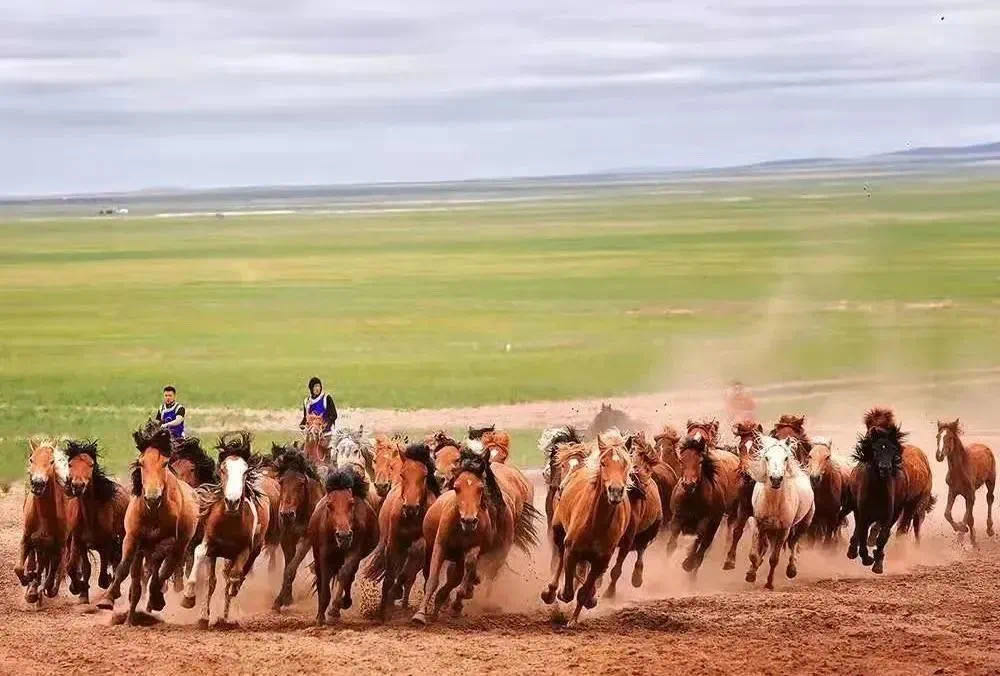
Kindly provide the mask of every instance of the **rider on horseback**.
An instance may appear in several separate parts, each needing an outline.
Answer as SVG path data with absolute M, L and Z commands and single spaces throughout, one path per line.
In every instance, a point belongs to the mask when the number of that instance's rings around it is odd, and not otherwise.
M 185 407 L 176 400 L 176 390 L 172 385 L 168 385 L 163 388 L 163 403 L 158 410 L 155 416 L 155 420 L 161 423 L 161 428 L 166 429 L 170 434 L 172 439 L 180 439 L 184 437 L 185 417 Z
M 300 424 L 300 429 L 305 429 L 307 416 L 312 415 L 322 416 L 324 420 L 324 432 L 331 430 L 335 423 L 338 416 L 332 394 L 324 392 L 322 383 L 318 377 L 312 377 L 308 384 L 309 395 L 305 399 L 303 405 L 303 415 Z

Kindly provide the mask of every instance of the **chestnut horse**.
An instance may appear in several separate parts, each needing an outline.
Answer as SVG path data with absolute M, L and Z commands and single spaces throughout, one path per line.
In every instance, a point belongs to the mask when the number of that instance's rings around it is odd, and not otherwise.
M 332 431 L 325 431 L 325 421 L 322 415 L 308 414 L 306 418 L 306 422 L 303 432 L 303 446 L 305 454 L 317 465 L 325 465 L 329 463 L 330 459 Z
M 660 496 L 662 519 L 661 527 L 669 523 L 673 517 L 670 508 L 670 497 L 678 480 L 678 474 L 675 469 L 662 460 L 663 455 L 661 450 L 649 442 L 644 432 L 630 434 L 626 439 L 626 447 L 633 456 L 637 453 L 642 453 L 647 459 L 650 469 L 650 474 Z
M 960 437 L 962 432 L 959 420 L 951 422 L 937 422 L 937 443 L 936 460 L 941 462 L 947 459 L 948 467 L 946 482 L 948 486 L 948 496 L 945 509 L 945 518 L 955 531 L 959 533 L 968 532 L 973 546 L 977 546 L 974 525 L 973 509 L 977 490 L 985 484 L 986 488 L 987 518 L 987 536 L 994 536 L 992 511 L 996 478 L 996 462 L 993 452 L 988 446 L 977 443 L 964 445 Z M 951 514 L 954 501 L 959 494 L 964 498 L 966 511 L 963 523 L 956 523 Z
M 678 445 L 680 441 L 680 435 L 675 428 L 669 425 L 665 425 L 662 431 L 654 437 L 655 448 L 660 451 L 662 460 L 674 470 L 675 474 L 679 475 L 680 467 L 678 453 Z
M 555 560 L 552 565 L 552 579 L 540 598 L 549 605 L 555 601 L 560 576 L 564 576 L 564 585 L 558 596 L 561 601 L 568 603 L 576 599 L 576 606 L 569 624 L 576 624 L 583 607 L 592 608 L 597 604 L 596 592 L 598 579 L 603 575 L 628 528 L 631 516 L 631 503 L 626 494 L 633 460 L 619 431 L 611 430 L 598 436 L 596 447 L 587 458 L 585 467 L 567 477 L 553 518 L 552 529 Z M 582 564 L 589 566 L 586 578 L 579 590 L 575 590 L 577 579 L 577 567 Z
M 508 433 L 504 431 L 490 430 L 482 434 L 481 441 L 489 454 L 491 462 L 502 463 L 506 463 L 510 452 L 510 438 Z
M 63 551 L 67 533 L 66 494 L 64 485 L 67 478 L 68 470 L 66 457 L 54 441 L 29 439 L 30 452 L 28 466 L 30 493 L 26 495 L 23 505 L 24 522 L 18 560 L 14 570 L 22 586 L 26 586 L 25 601 L 40 604 L 39 585 L 41 585 L 45 595 L 51 598 L 57 595 L 63 568 Z
M 659 455 L 648 441 L 642 431 L 629 435 L 626 446 L 632 457 L 632 469 L 628 478 L 626 492 L 630 506 L 629 523 L 619 544 L 617 559 L 610 573 L 610 581 L 604 596 L 612 599 L 616 593 L 616 584 L 621 575 L 624 561 L 630 552 L 636 552 L 636 559 L 631 580 L 633 587 L 639 588 L 643 583 L 644 555 L 646 548 L 659 532 L 663 518 L 662 506 L 659 489 L 653 477 L 653 468 L 658 464 L 662 464 Z
M 751 462 L 756 459 L 761 447 L 761 438 L 763 434 L 763 426 L 754 420 L 743 420 L 733 425 L 732 432 L 738 441 L 736 449 L 739 462 L 739 483 L 735 517 L 732 522 L 730 546 L 722 569 L 730 570 L 735 568 L 736 552 L 747 522 L 753 514 L 752 496 L 756 483 L 749 472 Z
M 242 433 L 230 444 L 224 435 L 219 444 L 218 483 L 202 485 L 198 491 L 203 537 L 195 550 L 193 568 L 186 581 L 181 605 L 186 608 L 194 607 L 196 600 L 196 585 L 207 577 L 207 591 L 198 623 L 203 629 L 209 626 L 211 601 L 216 585 L 216 562 L 219 557 L 226 560 L 224 575 L 226 580 L 224 609 L 220 624 L 228 625 L 231 601 L 238 593 L 264 546 L 271 522 L 270 498 L 258 487 L 263 478 L 259 472 L 260 460 L 252 456 L 249 433 Z
M 676 546 L 680 533 L 697 536 L 682 564 L 683 570 L 695 574 L 712 543 L 723 517 L 735 515 L 741 481 L 739 475 L 739 458 L 730 452 L 708 448 L 711 439 L 703 435 L 699 437 L 688 437 L 682 443 L 680 453 L 681 475 L 671 497 L 672 520 L 670 526 L 670 537 L 667 547 L 668 554 L 672 553 Z
M 460 614 L 464 600 L 472 598 L 475 586 L 480 580 L 493 578 L 505 562 L 512 546 L 516 545 L 528 554 L 537 541 L 535 519 L 538 514 L 524 492 L 526 481 L 512 467 L 498 463 L 490 463 L 489 452 L 478 439 L 469 439 L 463 445 L 459 463 L 452 487 L 430 506 L 423 522 L 423 536 L 426 550 L 424 568 L 425 583 L 423 604 L 412 618 L 415 623 L 426 624 L 429 619 L 434 619 L 455 588 L 461 585 L 451 606 L 453 613 Z M 441 573 L 446 562 L 450 563 L 445 583 L 439 587 Z
M 931 492 L 931 472 L 926 456 L 919 448 L 904 444 L 905 434 L 892 422 L 885 427 L 872 427 L 857 443 L 854 456 L 857 463 L 852 476 L 853 490 L 856 501 L 855 527 L 848 550 L 848 558 L 853 559 L 860 554 L 862 563 L 877 573 L 883 573 L 884 549 L 894 523 L 899 522 L 898 534 L 905 533 L 912 524 L 918 543 L 921 523 L 934 505 L 935 499 Z M 874 555 L 870 556 L 868 550 L 869 529 L 877 525 L 878 529 Z
M 399 480 L 399 474 L 402 464 L 402 453 L 404 449 L 404 443 L 399 437 L 380 434 L 375 436 L 374 443 L 374 475 L 373 484 L 378 497 L 384 499 L 388 494 L 390 490 Z
M 815 513 L 811 524 L 807 532 L 807 537 L 816 542 L 821 542 L 828 546 L 835 544 L 839 537 L 840 530 L 845 524 L 846 517 L 853 509 L 853 498 L 851 490 L 851 468 L 844 462 L 833 457 L 831 449 L 831 441 L 822 437 L 817 437 L 812 440 L 812 447 L 809 453 L 808 471 L 813 487 L 815 503 Z
M 115 601 L 121 594 L 121 585 L 127 575 L 132 575 L 127 620 L 130 625 L 137 622 L 136 608 L 142 595 L 144 563 L 149 573 L 147 611 L 155 611 L 164 609 L 163 583 L 182 562 L 198 523 L 199 505 L 194 489 L 177 478 L 167 467 L 171 452 L 171 439 L 168 431 L 161 428 L 157 421 L 149 420 L 132 434 L 139 456 L 131 467 L 132 493 L 126 513 L 122 560 L 116 570 L 114 579 L 99 607 L 112 610 Z
M 69 552 L 67 568 L 70 578 L 70 592 L 78 594 L 81 602 L 89 603 L 91 564 L 88 553 L 92 550 L 98 553 L 100 562 L 98 584 L 103 590 L 109 586 L 113 572 L 120 562 L 124 535 L 124 519 L 129 499 L 124 488 L 106 475 L 99 463 L 99 452 L 97 441 L 71 441 L 66 443 L 66 454 L 68 461 L 68 481 L 66 487 L 73 499 L 67 501 L 67 525 Z
M 785 414 L 781 416 L 767 436 L 781 440 L 793 437 L 797 442 L 795 449 L 796 459 L 802 467 L 808 465 L 808 458 L 812 445 L 808 435 L 805 430 L 805 416 Z
M 351 590 L 360 562 L 374 550 L 379 539 L 378 518 L 367 499 L 368 483 L 362 474 L 352 465 L 330 470 L 326 480 L 326 495 L 321 499 L 311 517 L 305 542 L 311 544 L 316 568 L 316 582 L 318 594 L 317 625 L 323 625 L 327 618 L 327 608 L 332 604 L 328 614 L 331 620 L 339 619 L 341 610 L 352 607 Z
M 700 420 L 689 419 L 686 424 L 686 439 L 692 439 L 696 441 L 703 440 L 707 449 L 711 449 L 718 448 L 719 424 L 718 420 L 712 418 Z
M 545 506 L 546 520 L 547 526 L 551 526 L 555 503 L 562 479 L 562 475 L 557 458 L 557 452 L 562 444 L 581 444 L 582 440 L 576 429 L 570 426 L 560 426 L 545 429 L 540 436 L 537 445 L 544 458 L 544 465 L 542 477 L 547 487 Z
M 385 620 L 396 599 L 401 598 L 404 608 L 408 607 L 409 596 L 416 574 L 423 565 L 425 546 L 423 539 L 423 521 L 426 514 L 441 492 L 430 450 L 425 443 L 407 445 L 403 455 L 399 483 L 391 489 L 379 513 L 379 544 L 365 572 L 367 579 L 382 582 L 381 602 L 379 610 L 379 620 Z
M 292 592 L 291 583 L 294 579 L 301 561 L 297 556 L 299 543 L 303 541 L 311 517 L 317 505 L 324 495 L 324 487 L 312 462 L 295 446 L 281 446 L 272 450 L 279 484 L 279 516 L 281 535 L 281 545 L 284 556 L 283 585 L 272 606 L 275 611 L 292 603 Z M 301 550 L 303 556 L 309 551 L 307 547 Z
M 441 430 L 426 437 L 424 442 L 432 453 L 435 469 L 435 475 L 438 483 L 442 488 L 450 483 L 453 478 L 453 472 L 457 466 L 460 454 L 460 447 L 459 442 L 447 435 L 445 431 Z

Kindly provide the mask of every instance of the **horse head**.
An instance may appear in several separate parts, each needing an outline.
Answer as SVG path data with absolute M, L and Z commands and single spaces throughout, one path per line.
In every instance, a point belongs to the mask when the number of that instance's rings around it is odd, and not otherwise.
M 69 440 L 66 444 L 66 457 L 68 461 L 68 479 L 66 483 L 67 491 L 71 496 L 78 497 L 83 496 L 94 482 L 95 473 L 97 469 L 98 445 L 95 440 L 83 441 Z
M 662 431 L 654 437 L 655 446 L 659 451 L 664 462 L 672 466 L 676 466 L 678 457 L 678 450 L 677 446 L 680 440 L 680 435 L 675 428 L 669 425 L 665 425 Z
M 769 484 L 772 489 L 779 489 L 783 484 L 785 477 L 793 475 L 798 467 L 794 454 L 796 442 L 793 438 L 779 440 L 773 437 L 761 437 L 761 450 L 757 470 L 754 477 L 758 482 Z
M 713 447 L 717 439 L 719 430 L 719 422 L 715 419 L 708 419 L 704 420 L 688 420 L 686 426 L 687 437 L 691 439 L 704 441 L 707 448 Z
M 43 440 L 29 439 L 29 448 L 28 469 L 30 488 L 33 495 L 42 496 L 51 482 L 57 479 L 63 481 L 67 478 L 68 470 L 65 454 L 58 447 L 56 442 L 47 439 Z
M 588 460 L 592 463 L 596 462 L 596 467 L 590 467 L 597 470 L 597 477 L 605 492 L 608 502 L 612 505 L 617 505 L 624 499 L 626 486 L 629 481 L 629 475 L 632 469 L 632 458 L 625 446 L 625 441 L 618 429 L 613 429 L 598 435 L 597 440 L 597 452 L 596 456 L 592 454 Z
M 937 461 L 942 462 L 948 457 L 959 442 L 959 437 L 961 433 L 961 427 L 959 418 L 952 421 L 937 421 L 937 433 L 936 456 Z
M 809 452 L 808 461 L 808 472 L 811 478 L 816 479 L 821 478 L 826 469 L 829 464 L 832 454 L 832 441 L 824 437 L 817 437 L 812 440 L 812 447 Z
M 488 499 L 501 499 L 490 466 L 489 453 L 480 440 L 468 439 L 462 446 L 458 465 L 452 487 L 455 493 L 461 531 L 467 534 L 476 533 L 481 522 L 480 514 L 488 509 Z M 491 487 L 495 495 L 489 495 Z
M 316 469 L 312 462 L 298 448 L 285 446 L 275 458 L 275 466 L 277 470 L 280 495 L 279 500 L 279 517 L 284 524 L 293 523 L 301 517 L 308 518 L 307 508 L 309 503 L 309 482 L 319 480 Z
M 343 551 L 349 550 L 353 542 L 354 530 L 354 508 L 357 500 L 363 500 L 367 497 L 368 484 L 354 466 L 332 469 L 326 478 L 327 508 L 327 524 L 334 534 L 334 538 L 337 548 Z
M 398 482 L 402 463 L 400 443 L 394 439 L 390 439 L 388 436 L 380 434 L 375 437 L 374 479 L 374 486 L 377 493 L 380 497 L 385 497 L 393 485 Z
M 716 463 L 709 451 L 708 445 L 705 439 L 688 437 L 681 444 L 679 452 L 679 463 L 680 467 L 678 483 L 687 494 L 693 494 L 697 488 L 703 481 L 710 482 L 715 479 L 717 471 Z
M 893 423 L 886 428 L 878 427 L 873 427 L 865 435 L 860 437 L 855 449 L 855 459 L 877 472 L 879 478 L 885 481 L 896 475 L 901 466 L 903 445 L 906 435 Z
M 400 474 L 400 486 L 402 502 L 402 515 L 404 519 L 418 519 L 429 492 L 435 495 L 440 495 L 440 488 L 435 473 L 435 468 L 430 449 L 423 443 L 409 444 L 403 453 Z
M 752 420 L 745 420 L 737 422 L 733 425 L 732 430 L 733 435 L 738 439 L 738 455 L 742 458 L 749 457 L 753 451 L 758 439 L 763 435 L 763 428 L 761 424 Z
M 153 420 L 148 421 L 133 432 L 133 438 L 139 456 L 132 466 L 132 492 L 134 496 L 143 498 L 147 507 L 151 509 L 157 509 L 161 503 L 166 487 L 169 461 L 171 456 L 172 446 L 170 433 Z

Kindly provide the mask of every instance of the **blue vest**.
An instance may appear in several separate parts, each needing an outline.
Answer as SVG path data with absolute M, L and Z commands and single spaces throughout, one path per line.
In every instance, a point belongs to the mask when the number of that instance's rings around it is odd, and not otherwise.
M 305 399 L 304 404 L 307 414 L 317 415 L 325 417 L 327 409 L 327 394 L 324 390 L 318 397 Z
M 161 404 L 160 411 L 161 423 L 168 423 L 174 421 L 177 417 L 177 410 L 181 407 L 180 403 L 175 401 L 172 407 L 168 408 Z M 179 425 L 167 428 L 173 438 L 180 438 L 184 436 L 184 422 L 181 422 Z

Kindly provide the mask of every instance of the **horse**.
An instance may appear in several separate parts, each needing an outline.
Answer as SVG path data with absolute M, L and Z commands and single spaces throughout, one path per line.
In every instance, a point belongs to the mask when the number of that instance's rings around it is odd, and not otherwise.
M 812 440 L 812 447 L 809 453 L 808 464 L 808 471 L 813 487 L 815 506 L 815 511 L 812 522 L 807 531 L 807 537 L 814 541 L 821 541 L 828 546 L 833 545 L 839 536 L 840 529 L 844 526 L 846 517 L 853 509 L 853 498 L 851 490 L 851 468 L 844 462 L 833 457 L 832 452 L 832 441 L 823 437 L 817 437 Z
M 724 571 L 735 569 L 736 552 L 747 522 L 753 514 L 752 498 L 756 483 L 749 472 L 750 465 L 760 452 L 760 439 L 763 434 L 762 424 L 750 419 L 735 422 L 731 430 L 737 441 L 736 451 L 739 461 L 739 483 L 735 517 L 731 524 L 730 546 L 723 567 Z
M 441 493 L 430 449 L 425 443 L 409 444 L 403 454 L 399 483 L 391 489 L 379 512 L 379 543 L 364 573 L 367 579 L 382 582 L 381 602 L 378 613 L 379 619 L 384 622 L 396 598 L 401 598 L 404 608 L 408 607 L 409 595 L 416 575 L 423 563 L 425 547 L 423 539 L 423 521 L 428 510 Z
M 370 483 L 374 478 L 374 458 L 373 449 L 365 447 L 363 439 L 350 435 L 345 435 L 335 445 L 331 463 L 332 467 L 341 468 L 352 464 Z M 373 494 L 370 499 L 376 499 Z
M 170 459 L 168 466 L 182 481 L 195 488 L 203 484 L 211 484 L 216 482 L 216 462 L 203 450 L 199 439 L 195 437 L 186 437 L 174 441 Z
M 587 439 L 594 439 L 601 433 L 615 429 L 622 433 L 629 433 L 643 429 L 644 425 L 621 410 L 615 409 L 611 404 L 602 403 L 600 411 L 596 415 L 586 431 Z
M 435 618 L 453 590 L 461 585 L 451 606 L 452 613 L 460 615 L 464 600 L 472 598 L 475 586 L 482 580 L 494 577 L 505 562 L 512 546 L 517 546 L 527 553 L 537 542 L 535 519 L 538 514 L 517 485 L 520 481 L 513 475 L 505 472 L 502 480 L 495 472 L 513 469 L 506 465 L 490 462 L 488 451 L 479 439 L 468 439 L 463 444 L 458 468 L 450 489 L 431 505 L 423 521 L 423 535 L 425 546 L 424 574 L 425 580 L 423 603 L 412 617 L 412 622 L 422 625 Z M 450 562 L 445 583 L 439 587 L 441 572 L 446 562 Z
M 325 465 L 329 463 L 330 457 L 332 432 L 326 430 L 325 419 L 320 415 L 310 414 L 306 416 L 306 421 L 303 433 L 303 445 L 305 454 L 317 465 Z
M 598 579 L 604 574 L 629 525 L 632 505 L 626 493 L 633 460 L 618 429 L 598 435 L 596 447 L 587 457 L 585 466 L 567 477 L 553 518 L 552 531 L 554 545 L 551 581 L 541 595 L 543 603 L 550 604 L 555 601 L 560 576 L 564 576 L 564 585 L 557 596 L 562 601 L 568 603 L 576 599 L 576 605 L 569 624 L 576 625 L 583 607 L 592 608 L 597 604 L 596 591 Z M 581 563 L 589 566 L 586 579 L 576 592 L 577 568 Z
M 671 509 L 673 516 L 670 526 L 670 537 L 666 548 L 669 555 L 676 547 L 678 537 L 681 533 L 697 536 L 682 564 L 682 568 L 692 574 L 696 573 L 713 541 L 723 517 L 735 514 L 740 485 L 739 472 L 739 458 L 732 453 L 709 448 L 710 438 L 703 435 L 686 438 L 682 443 L 680 453 L 681 474 L 671 496 Z
M 618 547 L 618 556 L 610 574 L 610 581 L 604 596 L 612 599 L 616 593 L 616 584 L 622 573 L 622 566 L 627 555 L 633 551 L 637 554 L 631 581 L 634 588 L 642 587 L 645 550 L 658 533 L 663 520 L 663 514 L 660 489 L 653 476 L 653 468 L 663 464 L 658 453 L 647 440 L 644 432 L 637 432 L 629 435 L 624 445 L 632 457 L 632 469 L 628 476 L 626 492 L 630 505 L 629 523 Z
M 808 458 L 812 445 L 808 435 L 804 429 L 806 417 L 802 415 L 794 415 L 786 414 L 781 416 L 767 436 L 781 440 L 788 438 L 793 438 L 798 442 L 795 446 L 796 459 L 802 467 L 808 464 Z
M 508 433 L 501 430 L 489 429 L 481 435 L 480 440 L 489 453 L 491 462 L 501 463 L 505 463 L 509 457 L 510 438 Z
M 547 488 L 545 505 L 546 521 L 547 525 L 551 527 L 554 506 L 562 479 L 562 475 L 557 459 L 557 452 L 562 444 L 581 444 L 582 440 L 576 429 L 570 426 L 561 426 L 546 428 L 541 434 L 537 443 L 538 450 L 542 453 L 545 460 L 542 476 Z
M 454 470 L 457 466 L 460 455 L 460 443 L 452 438 L 442 429 L 425 437 L 425 443 L 431 452 L 433 457 L 436 477 L 440 487 L 450 483 Z
M 752 583 L 756 581 L 757 571 L 769 547 L 771 551 L 766 589 L 773 590 L 775 570 L 779 562 L 781 550 L 786 544 L 789 551 L 789 560 L 785 575 L 790 579 L 797 576 L 796 558 L 799 540 L 810 524 L 814 511 L 813 489 L 808 475 L 803 472 L 796 459 L 794 447 L 797 442 L 793 439 L 779 440 L 769 436 L 761 438 L 761 451 L 748 467 L 755 482 L 753 497 L 753 513 L 756 525 L 753 545 L 749 556 L 750 566 L 746 574 L 746 581 Z
M 132 433 L 139 456 L 130 467 L 131 495 L 125 517 L 125 532 L 121 562 L 117 568 L 112 583 L 99 607 L 113 610 L 115 600 L 121 595 L 121 585 L 126 575 L 131 575 L 127 624 L 137 624 L 136 608 L 142 595 L 144 562 L 149 573 L 147 611 L 161 611 L 166 605 L 162 585 L 182 562 L 198 523 L 199 505 L 194 489 L 177 478 L 167 467 L 171 452 L 171 435 L 154 420 L 148 421 Z
M 904 534 L 912 525 L 918 544 L 921 523 L 936 502 L 931 492 L 931 472 L 926 456 L 919 448 L 904 444 L 905 435 L 893 421 L 885 427 L 874 426 L 858 440 L 853 454 L 857 464 L 852 475 L 853 492 L 856 500 L 854 533 L 851 538 L 847 555 L 851 560 L 860 556 L 863 564 L 879 575 L 884 571 L 884 549 L 894 523 L 899 522 L 898 534 Z M 878 526 L 874 555 L 870 556 L 868 550 L 869 528 Z
M 291 585 L 301 561 L 297 556 L 299 542 L 303 541 L 312 514 L 325 493 L 315 466 L 303 452 L 294 446 L 278 446 L 280 450 L 274 459 L 279 485 L 279 518 L 281 533 L 281 546 L 284 556 L 283 584 L 271 607 L 276 611 L 292 603 L 292 590 Z M 302 552 L 303 556 L 309 551 L 306 547 Z
M 379 539 L 378 519 L 367 498 L 368 482 L 353 464 L 331 470 L 326 479 L 326 495 L 321 499 L 312 515 L 303 544 L 311 546 L 316 567 L 316 582 L 318 595 L 317 626 L 326 623 L 328 606 L 332 603 L 329 613 L 330 620 L 339 619 L 341 609 L 349 609 L 352 604 L 351 590 L 360 562 L 374 550 Z
M 948 468 L 946 479 L 948 494 L 945 510 L 945 518 L 955 531 L 959 533 L 968 532 L 973 546 L 977 546 L 974 525 L 973 509 L 975 502 L 975 494 L 981 486 L 986 485 L 987 519 L 987 535 L 992 537 L 994 533 L 992 511 L 996 478 L 996 462 L 992 450 L 984 444 L 975 443 L 965 446 L 961 439 L 962 430 L 959 419 L 952 422 L 937 421 L 937 445 L 936 458 L 939 463 L 947 460 Z M 955 523 L 951 514 L 954 501 L 959 494 L 964 498 L 966 510 L 963 523 Z
M 244 433 L 230 443 L 224 435 L 219 441 L 218 482 L 199 487 L 200 519 L 203 525 L 203 538 L 195 549 L 193 568 L 185 583 L 181 607 L 192 608 L 196 602 L 196 585 L 207 577 L 207 591 L 198 623 L 201 628 L 209 627 L 211 603 L 216 584 L 216 564 L 218 557 L 226 560 L 224 575 L 226 580 L 223 616 L 219 622 L 223 626 L 228 625 L 231 601 L 238 593 L 264 546 L 266 536 L 272 524 L 270 499 L 259 487 L 262 477 L 259 470 L 260 460 L 252 456 L 249 433 Z
M 677 475 L 680 471 L 680 467 L 677 450 L 680 439 L 680 435 L 675 428 L 669 425 L 665 425 L 662 431 L 654 436 L 654 440 L 655 448 L 660 451 L 663 462 L 672 468 Z
M 128 494 L 122 486 L 107 476 L 100 465 L 97 441 L 81 441 L 71 440 L 66 443 L 65 453 L 68 463 L 68 478 L 66 488 L 71 498 L 66 504 L 69 555 L 66 567 L 71 579 L 70 592 L 78 595 L 81 603 L 89 603 L 91 563 L 88 553 L 92 550 L 98 553 L 100 562 L 98 584 L 104 590 L 110 585 L 112 573 L 121 560 L 125 513 L 128 505 Z
M 388 494 L 392 486 L 398 482 L 402 461 L 403 443 L 400 438 L 381 434 L 374 437 L 374 477 L 373 484 L 378 497 L 384 499 Z
M 706 448 L 711 449 L 718 448 L 719 422 L 713 418 L 699 420 L 689 419 L 686 424 L 686 439 L 701 440 L 705 441 Z
M 23 507 L 24 521 L 18 560 L 14 571 L 21 585 L 26 587 L 25 600 L 31 604 L 41 605 L 40 584 L 45 595 L 52 599 L 57 595 L 63 568 L 63 553 L 67 532 L 66 497 L 65 484 L 69 474 L 66 456 L 54 441 L 29 439 L 29 449 L 28 472 L 30 493 L 25 496 Z

